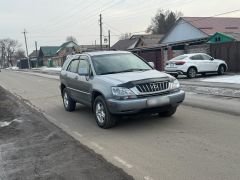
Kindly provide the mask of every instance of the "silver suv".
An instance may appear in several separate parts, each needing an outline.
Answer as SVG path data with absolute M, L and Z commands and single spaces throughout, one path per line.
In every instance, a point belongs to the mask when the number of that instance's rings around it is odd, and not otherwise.
M 97 124 L 102 128 L 109 128 L 115 125 L 117 118 L 122 115 L 129 115 L 143 112 L 146 113 L 157 113 L 162 116 L 171 116 L 176 112 L 177 106 L 185 99 L 185 93 L 180 88 L 179 82 L 173 77 L 165 73 L 160 72 L 154 69 L 149 63 L 137 56 L 129 52 L 121 51 L 100 51 L 74 55 L 66 60 L 62 68 L 60 75 L 60 88 L 64 106 L 67 111 L 75 111 L 76 103 L 80 103 L 91 107 L 94 113 Z

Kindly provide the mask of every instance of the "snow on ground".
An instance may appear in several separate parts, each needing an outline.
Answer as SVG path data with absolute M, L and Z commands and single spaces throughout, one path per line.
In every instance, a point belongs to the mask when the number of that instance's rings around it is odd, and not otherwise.
M 60 67 L 45 67 L 47 68 L 43 68 L 42 70 L 47 71 L 61 71 L 62 68 Z
M 207 78 L 200 81 L 208 82 L 212 82 L 227 83 L 240 84 L 240 75 L 232 75 L 230 76 L 222 76 L 211 78 Z
M 61 71 L 61 67 L 51 67 L 43 66 L 39 68 L 32 68 L 32 69 L 46 71 Z
M 8 70 L 18 70 L 19 68 L 15 66 L 6 68 Z

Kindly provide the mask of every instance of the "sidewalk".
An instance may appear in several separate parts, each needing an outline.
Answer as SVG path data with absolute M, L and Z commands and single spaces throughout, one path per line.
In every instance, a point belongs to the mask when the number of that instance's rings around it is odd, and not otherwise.
M 0 180 L 11 179 L 59 179 L 63 180 L 74 179 L 97 179 L 108 180 L 115 179 L 117 180 L 134 179 L 122 170 L 109 163 L 99 155 L 97 154 L 68 135 L 44 118 L 43 115 L 29 107 L 23 102 L 4 90 L 0 86 L 0 170 Z
M 238 74 L 232 74 L 227 74 L 222 76 L 212 75 L 204 77 L 199 77 L 192 79 L 188 79 L 184 77 L 181 77 L 177 80 L 179 80 L 182 87 L 185 91 L 192 92 L 200 94 L 212 95 L 228 97 L 233 97 L 240 98 L 240 75 Z M 238 81 L 239 78 L 239 83 Z

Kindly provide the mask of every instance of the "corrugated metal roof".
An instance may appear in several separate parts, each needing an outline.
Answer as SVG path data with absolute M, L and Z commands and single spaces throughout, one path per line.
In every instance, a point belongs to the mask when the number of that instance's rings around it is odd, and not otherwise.
M 41 46 L 40 48 L 40 52 L 41 50 L 43 54 L 45 56 L 54 56 L 57 52 L 60 47 L 58 46 Z
M 183 17 L 181 18 L 195 27 L 199 29 L 205 33 L 209 35 L 213 35 L 215 32 L 230 33 L 235 33 L 240 32 L 240 18 L 221 17 Z
M 231 37 L 237 41 L 240 41 L 240 32 L 238 33 L 223 33 L 226 34 L 226 35 Z
M 127 50 L 135 47 L 132 46 L 137 44 L 136 43 L 139 41 L 139 38 L 135 38 L 137 39 L 130 39 L 120 40 L 111 47 L 111 49 L 120 50 Z

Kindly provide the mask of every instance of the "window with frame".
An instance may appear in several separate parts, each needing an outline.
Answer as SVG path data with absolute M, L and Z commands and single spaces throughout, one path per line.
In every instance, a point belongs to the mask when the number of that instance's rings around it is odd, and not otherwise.
M 203 60 L 202 56 L 200 55 L 195 55 L 189 58 L 192 60 Z
M 80 59 L 78 71 L 79 74 L 84 73 L 85 73 L 86 70 L 88 73 L 89 69 L 89 64 L 88 59 L 90 59 L 86 56 L 81 56 Z
M 69 65 L 67 69 L 67 71 L 75 73 L 77 73 L 78 70 L 79 60 L 75 59 L 77 60 L 72 60 Z
M 207 55 L 203 54 L 202 55 L 203 60 L 211 60 L 211 57 Z

